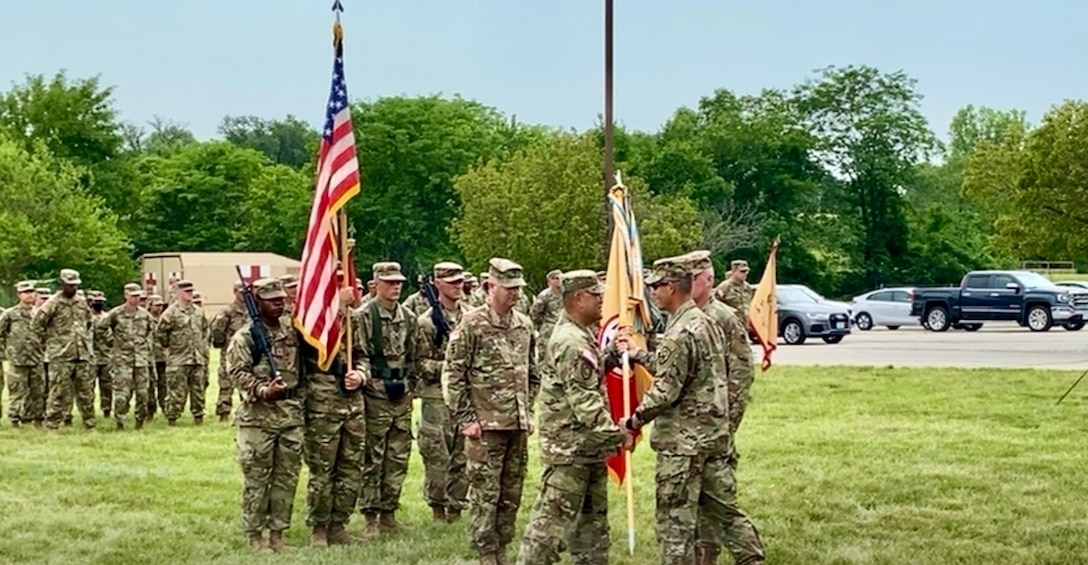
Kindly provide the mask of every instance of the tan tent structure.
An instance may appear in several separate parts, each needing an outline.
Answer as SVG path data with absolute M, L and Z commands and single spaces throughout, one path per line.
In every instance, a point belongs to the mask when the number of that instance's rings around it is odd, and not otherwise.
M 170 279 L 191 281 L 204 296 L 204 311 L 210 316 L 233 300 L 233 284 L 237 278 L 235 267 L 240 267 L 243 275 L 248 281 L 263 277 L 276 277 L 287 274 L 298 276 L 300 261 L 276 254 L 265 252 L 162 252 L 145 254 L 141 258 L 141 268 L 144 288 L 151 294 L 159 294 L 169 302 L 173 296 L 170 286 Z

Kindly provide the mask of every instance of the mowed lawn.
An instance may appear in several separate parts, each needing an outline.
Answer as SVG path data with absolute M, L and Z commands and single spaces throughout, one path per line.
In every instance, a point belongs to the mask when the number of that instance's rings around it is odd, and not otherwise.
M 777 366 L 757 377 L 752 403 L 738 439 L 742 455 L 739 475 L 740 501 L 764 536 L 770 563 L 922 563 L 1083 563 L 1088 557 L 1088 474 L 1085 455 L 1088 383 L 1056 407 L 1055 399 L 1078 374 L 1068 372 L 910 369 Z M 421 460 L 414 454 L 399 518 L 412 528 L 409 533 L 347 548 L 301 549 L 286 556 L 254 557 L 247 551 L 240 529 L 240 480 L 231 427 L 212 421 L 197 429 L 186 416 L 177 428 L 167 430 L 160 416 L 143 432 L 115 432 L 111 422 L 100 420 L 100 432 L 91 435 L 70 427 L 50 437 L 35 429 L 10 429 L 5 416 L 0 440 L 0 562 L 79 563 L 459 563 L 472 561 L 462 523 L 433 526 L 421 493 Z M 634 556 L 627 556 L 623 490 L 611 489 L 612 563 L 656 564 L 657 549 L 653 531 L 653 454 L 645 441 L 634 455 L 638 545 Z M 299 546 L 309 543 L 304 521 L 306 471 L 304 466 L 288 541 Z M 541 471 L 535 440 L 520 518 L 524 526 Z M 359 531 L 358 518 L 348 530 Z

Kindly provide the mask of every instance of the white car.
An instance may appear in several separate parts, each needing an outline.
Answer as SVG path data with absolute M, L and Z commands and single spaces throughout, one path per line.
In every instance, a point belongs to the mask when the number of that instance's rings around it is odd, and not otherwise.
M 852 307 L 855 324 L 859 330 L 867 331 L 876 326 L 884 326 L 891 330 L 895 330 L 904 325 L 919 325 L 919 319 L 915 316 L 911 316 L 911 310 L 913 298 L 913 287 L 898 287 L 878 289 L 855 297 L 852 301 Z

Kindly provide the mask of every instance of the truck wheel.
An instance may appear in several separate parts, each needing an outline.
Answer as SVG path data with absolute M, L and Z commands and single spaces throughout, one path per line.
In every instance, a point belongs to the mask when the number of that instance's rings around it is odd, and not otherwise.
M 948 311 L 946 307 L 937 305 L 930 308 L 926 313 L 926 326 L 932 331 L 939 332 L 943 332 L 948 330 L 950 326 L 948 315 Z
M 1034 332 L 1041 332 L 1048 331 L 1052 325 L 1052 319 L 1049 306 L 1035 305 L 1028 310 L 1027 317 L 1027 324 L 1030 330 Z
M 803 327 L 800 322 L 794 319 L 791 319 L 787 321 L 782 330 L 782 335 L 786 343 L 790 345 L 800 345 L 804 343 L 806 339 L 805 333 Z
M 1085 322 L 1070 322 L 1072 323 L 1067 323 L 1062 326 L 1068 331 L 1078 331 L 1085 326 Z
M 984 325 L 980 323 L 974 324 L 964 324 L 962 329 L 968 332 L 974 332 L 979 330 Z
M 843 340 L 844 336 L 842 335 L 833 335 L 829 336 L 825 336 L 822 338 L 825 343 L 831 344 L 835 344 L 839 343 Z
M 868 331 L 872 329 L 873 325 L 873 321 L 870 315 L 866 312 L 858 313 L 855 319 L 855 323 L 858 329 L 864 331 Z

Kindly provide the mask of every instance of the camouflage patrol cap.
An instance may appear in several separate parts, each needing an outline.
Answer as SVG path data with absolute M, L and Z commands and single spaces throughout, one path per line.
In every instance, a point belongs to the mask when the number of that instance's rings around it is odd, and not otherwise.
M 563 274 L 561 270 L 557 269 L 555 269 L 547 273 L 546 278 L 550 279 L 555 278 L 560 278 Z
M 519 264 L 504 258 L 493 258 L 489 261 L 490 267 L 489 274 L 489 278 L 494 280 L 501 286 L 505 288 L 519 288 L 525 286 L 522 268 Z
M 274 278 L 262 278 L 253 282 L 254 291 L 257 297 L 261 299 L 268 300 L 279 298 L 286 298 L 286 294 L 283 288 L 282 282 Z
M 465 277 L 462 266 L 452 262 L 440 262 L 434 266 L 433 271 L 434 278 L 446 282 L 454 283 L 463 281 Z
M 203 302 L 203 297 L 201 292 L 199 291 L 194 291 L 193 296 L 193 302 L 195 303 L 202 304 Z
M 560 276 L 561 287 L 564 297 L 578 291 L 583 290 L 593 294 L 603 294 L 606 289 L 605 285 L 601 283 L 597 277 L 595 272 L 591 270 L 577 270 L 564 273 Z
M 293 288 L 298 286 L 298 280 L 296 276 L 291 274 L 286 274 L 279 277 L 278 278 L 281 282 L 285 288 Z
M 691 277 L 691 270 L 687 262 L 687 258 L 684 255 L 659 259 L 653 263 L 653 267 L 650 276 L 646 278 L 645 282 L 650 285 L 654 285 L 667 282 L 673 282 L 685 279 Z
M 135 283 L 124 284 L 123 290 L 126 295 L 134 296 L 138 296 L 142 291 L 140 285 Z
M 146 297 L 149 305 L 165 305 L 165 302 L 161 296 L 157 294 L 152 294 Z
M 731 269 L 735 270 L 748 271 L 749 267 L 747 260 L 733 260 L 731 263 Z
M 76 291 L 76 295 L 77 297 L 82 299 L 86 299 L 87 297 L 85 293 L 82 289 L 80 289 Z
M 99 301 L 105 301 L 105 295 L 101 290 L 93 289 L 87 292 L 87 295 L 90 300 L 98 302 Z
M 190 281 L 184 279 L 177 281 L 176 285 L 177 289 L 182 290 L 192 289 L 194 284 Z
M 607 271 L 603 271 L 598 271 L 597 270 L 596 275 L 599 280 L 604 281 L 607 277 Z
M 476 276 L 470 274 L 466 276 L 465 275 L 464 282 L 466 282 L 472 284 L 478 284 L 478 281 Z
M 52 295 L 53 291 L 46 287 L 39 287 L 35 289 L 36 294 L 47 297 Z
M 404 282 L 406 279 L 402 273 L 400 264 L 396 262 L 379 262 L 373 264 L 372 271 L 375 279 L 388 282 Z
M 31 292 L 35 290 L 35 281 L 31 280 L 25 280 L 17 283 L 15 286 L 17 293 Z
M 81 284 L 80 274 L 76 271 L 72 269 L 61 269 L 59 278 L 62 283 L 72 285 L 77 285 Z
M 236 291 L 240 291 L 244 289 L 245 283 L 244 282 L 240 280 L 236 280 L 233 284 L 233 289 Z
M 713 267 L 713 265 L 710 259 L 711 254 L 710 251 L 704 250 L 697 250 L 684 255 L 687 260 L 689 268 L 692 274 L 698 274 Z
M 482 280 L 486 280 L 490 279 L 490 273 L 488 272 L 484 272 L 480 274 L 480 279 Z

